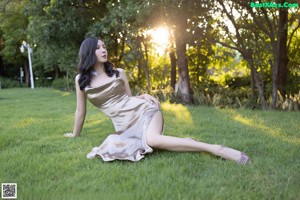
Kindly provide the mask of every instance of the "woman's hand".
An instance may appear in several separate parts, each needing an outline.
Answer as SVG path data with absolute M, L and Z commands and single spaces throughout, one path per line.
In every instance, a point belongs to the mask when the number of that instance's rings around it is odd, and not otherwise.
M 76 136 L 72 133 L 66 133 L 65 132 L 64 137 L 70 137 L 68 138 L 74 137 L 78 137 Z
M 144 94 L 142 95 L 143 99 L 144 99 L 152 104 L 157 105 L 155 106 L 160 107 L 160 103 L 157 99 L 152 96 L 148 94 Z

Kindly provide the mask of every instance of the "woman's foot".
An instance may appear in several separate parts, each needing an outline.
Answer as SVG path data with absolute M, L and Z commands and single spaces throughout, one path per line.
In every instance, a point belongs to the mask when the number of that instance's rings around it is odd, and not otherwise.
M 222 158 L 235 161 L 239 164 L 251 164 L 251 160 L 250 160 L 249 156 L 248 156 L 244 153 L 234 149 L 227 147 L 221 145 L 219 149 L 219 150 L 216 155 L 222 157 Z
M 248 155 L 247 155 L 243 152 L 241 152 L 241 156 L 239 161 L 236 162 L 239 164 L 251 164 L 251 161 Z

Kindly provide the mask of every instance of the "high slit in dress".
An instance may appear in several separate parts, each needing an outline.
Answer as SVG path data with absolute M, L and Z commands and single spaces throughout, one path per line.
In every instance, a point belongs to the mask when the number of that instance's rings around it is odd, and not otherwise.
M 144 158 L 145 154 L 153 152 L 153 150 L 146 142 L 146 131 L 155 113 L 160 111 L 158 107 L 143 99 L 135 97 L 129 96 L 126 94 L 124 82 L 119 75 L 119 77 L 113 77 L 112 81 L 101 86 L 95 87 L 87 86 L 85 89 L 86 94 L 89 101 L 107 115 L 112 121 L 116 131 L 116 133 L 109 135 L 100 146 L 94 147 L 90 153 L 88 153 L 87 158 L 94 158 L 99 155 L 103 161 L 123 160 L 138 161 Z

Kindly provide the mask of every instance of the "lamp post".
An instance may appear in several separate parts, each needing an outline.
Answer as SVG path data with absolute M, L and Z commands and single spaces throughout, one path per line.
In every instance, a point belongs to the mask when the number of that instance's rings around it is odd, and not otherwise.
M 23 40 L 21 47 L 20 45 L 20 50 L 23 54 L 25 50 L 24 48 L 26 48 L 28 53 L 29 67 L 30 73 L 31 89 L 34 89 L 34 82 L 33 75 L 32 66 L 31 57 L 32 49 L 31 49 L 29 44 L 28 44 L 24 41 Z

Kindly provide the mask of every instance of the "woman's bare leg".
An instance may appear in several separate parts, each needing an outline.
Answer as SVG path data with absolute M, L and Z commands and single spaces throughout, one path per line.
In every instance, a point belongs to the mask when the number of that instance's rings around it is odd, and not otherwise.
M 235 161 L 239 161 L 241 158 L 241 152 L 231 148 L 220 146 L 222 145 L 210 144 L 206 143 L 197 141 L 190 138 L 182 138 L 167 136 L 162 135 L 163 125 L 163 118 L 161 112 L 157 112 L 153 117 L 150 123 L 146 133 L 147 139 L 147 143 L 150 147 L 167 150 L 172 151 L 180 151 L 187 152 L 185 151 L 196 152 L 208 152 L 226 159 Z

